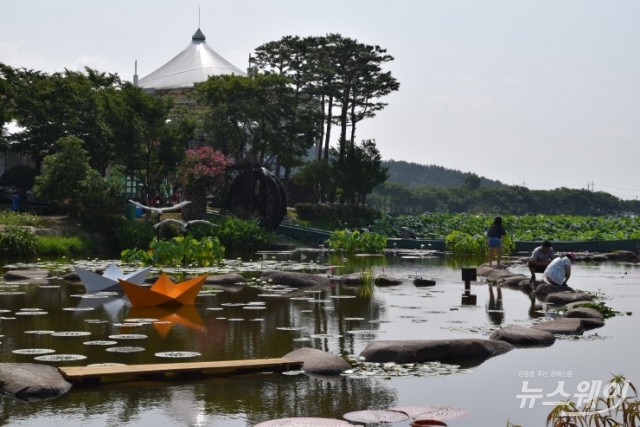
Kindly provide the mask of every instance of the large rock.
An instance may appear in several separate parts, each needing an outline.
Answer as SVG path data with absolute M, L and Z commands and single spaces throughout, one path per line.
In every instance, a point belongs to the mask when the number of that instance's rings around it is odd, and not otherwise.
M 585 329 L 582 323 L 581 319 L 569 318 L 557 318 L 552 320 L 534 325 L 531 327 L 534 329 L 545 331 L 555 334 L 566 335 L 582 335 Z
M 312 274 L 306 273 L 270 270 L 262 273 L 261 280 L 270 281 L 275 284 L 276 284 L 294 287 L 309 287 L 321 285 L 326 286 L 330 285 L 330 279 L 325 275 Z
M 378 286 L 393 286 L 398 285 L 403 283 L 403 280 L 398 278 L 382 275 L 375 279 L 375 285 Z
M 596 309 L 589 307 L 576 307 L 572 308 L 565 312 L 564 317 L 571 318 L 586 318 L 603 319 L 602 313 Z
M 552 345 L 555 341 L 555 337 L 553 333 L 529 327 L 515 325 L 511 325 L 502 328 L 494 332 L 490 337 L 491 339 L 505 341 L 517 347 L 544 347 Z
M 49 276 L 49 270 L 8 270 L 4 275 L 5 281 L 41 281 L 45 279 Z
M 305 373 L 313 375 L 326 376 L 334 376 L 339 375 L 346 370 L 350 369 L 351 365 L 339 356 L 316 349 L 307 347 L 303 347 L 287 353 L 284 357 L 289 359 L 302 360 L 304 364 L 302 368 Z
M 360 285 L 364 284 L 364 282 L 363 277 L 361 273 L 352 273 L 350 274 L 344 275 L 340 277 L 340 280 L 342 284 L 347 285 Z
M 512 277 L 517 276 L 523 277 L 522 276 L 514 273 L 504 269 L 497 269 L 497 268 L 490 271 L 485 275 L 488 281 L 499 283 L 504 281 Z
M 564 291 L 565 292 L 560 292 L 549 294 L 545 297 L 544 301 L 551 304 L 558 305 L 566 305 L 566 304 L 578 301 L 592 301 L 593 297 L 590 295 L 583 293 L 579 293 Z
M 67 382 L 57 368 L 47 365 L 27 363 L 0 363 L 0 392 L 14 397 L 17 399 L 28 402 L 51 399 L 62 395 L 68 391 L 71 387 L 71 383 Z
M 230 285 L 234 284 L 243 283 L 247 280 L 241 275 L 237 273 L 227 273 L 229 274 L 211 275 L 207 276 L 205 280 L 205 285 Z
M 589 330 L 597 328 L 604 326 L 604 317 L 602 313 L 596 309 L 589 307 L 574 307 L 565 312 L 564 315 L 565 318 L 575 318 L 580 320 L 585 330 Z
M 455 363 L 468 367 L 478 365 L 489 358 L 511 350 L 515 347 L 505 341 L 478 339 L 453 339 L 449 340 L 412 340 L 372 341 L 360 354 L 368 362 L 418 363 L 434 361 L 445 363 Z
M 604 326 L 605 323 L 603 319 L 591 318 L 581 318 L 578 320 L 580 320 L 585 330 L 589 330 L 597 328 Z
M 528 283 L 529 277 L 525 276 L 521 274 L 515 274 L 517 275 L 508 276 L 498 281 L 499 284 L 509 287 L 513 287 L 518 288 L 521 286 L 521 283 L 526 283 L 528 286 Z
M 549 284 L 545 282 L 542 282 L 536 285 L 535 291 L 535 295 L 543 297 L 546 295 L 562 292 L 574 292 L 574 290 L 567 286 L 561 286 Z

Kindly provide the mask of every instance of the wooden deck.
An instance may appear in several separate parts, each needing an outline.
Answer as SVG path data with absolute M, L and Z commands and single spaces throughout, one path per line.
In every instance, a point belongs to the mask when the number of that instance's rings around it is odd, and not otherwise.
M 284 358 L 258 359 L 176 363 L 148 364 L 117 366 L 94 366 L 58 367 L 60 371 L 67 380 L 77 385 L 98 384 L 102 382 L 115 382 L 145 380 L 167 380 L 175 378 L 232 375 L 243 374 L 252 372 L 275 371 L 280 372 L 292 369 L 300 369 L 303 364 L 303 361 Z

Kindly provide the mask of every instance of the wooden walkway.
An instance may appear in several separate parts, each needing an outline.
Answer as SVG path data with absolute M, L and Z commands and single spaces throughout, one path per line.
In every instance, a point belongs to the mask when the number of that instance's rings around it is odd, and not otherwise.
M 62 367 L 58 368 L 67 380 L 77 385 L 87 385 L 98 384 L 102 382 L 116 382 L 142 380 L 167 380 L 175 378 L 232 375 L 266 371 L 275 371 L 280 372 L 292 369 L 301 369 L 303 361 L 284 358 L 267 358 L 261 359 L 176 363 L 147 364 L 116 366 L 88 366 Z

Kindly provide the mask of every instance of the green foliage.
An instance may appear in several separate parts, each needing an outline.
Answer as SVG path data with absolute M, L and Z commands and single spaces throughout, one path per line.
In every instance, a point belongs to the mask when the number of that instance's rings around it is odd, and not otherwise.
M 38 246 L 37 237 L 34 232 L 27 228 L 14 225 L 6 225 L 4 230 L 0 235 L 0 249 L 7 255 L 12 257 L 29 256 L 37 255 Z
M 591 308 L 596 310 L 602 314 L 604 319 L 607 319 L 622 314 L 616 311 L 609 307 L 603 302 L 597 302 L 599 303 L 591 302 L 582 302 L 572 306 L 573 308 L 580 307 L 584 307 Z
M 608 394 L 586 401 L 581 409 L 575 402 L 568 401 L 560 403 L 547 415 L 546 426 L 564 427 L 636 426 L 640 425 L 640 403 L 637 392 L 636 387 L 622 375 L 615 375 L 604 387 Z
M 43 221 L 42 218 L 36 215 L 24 212 L 17 212 L 6 210 L 0 210 L 0 224 L 8 225 L 23 226 L 39 227 L 43 225 Z
M 371 298 L 374 290 L 375 278 L 371 269 L 361 271 L 360 276 L 362 281 L 362 285 L 358 289 L 358 296 L 362 298 Z
M 48 199 L 67 209 L 70 216 L 77 216 L 81 205 L 81 201 L 87 192 L 92 191 L 93 183 L 100 179 L 98 173 L 91 168 L 87 151 L 83 148 L 84 142 L 76 137 L 70 136 L 61 138 L 58 142 L 60 152 L 45 157 L 43 164 L 43 173 L 36 178 L 35 191 L 42 199 Z
M 369 232 L 361 233 L 357 230 L 352 232 L 347 230 L 335 230 L 330 236 L 330 237 L 326 242 L 329 248 L 336 250 L 344 250 L 348 253 L 354 253 L 358 252 L 365 253 L 373 253 L 381 251 L 386 247 L 386 237 L 378 234 Z
M 400 184 L 406 187 L 411 188 L 425 186 L 445 188 L 456 188 L 471 184 L 471 186 L 476 188 L 475 183 L 480 187 L 489 187 L 494 188 L 507 186 L 498 181 L 491 180 L 471 174 L 435 165 L 426 165 L 398 160 L 383 161 L 383 165 L 388 168 L 389 176 L 388 182 Z
M 45 256 L 62 255 L 66 256 L 75 255 L 83 255 L 91 252 L 91 248 L 95 246 L 94 242 L 78 236 L 37 236 L 37 254 L 40 256 Z
M 446 249 L 457 254 L 463 254 L 483 256 L 486 252 L 486 248 L 485 237 L 482 235 L 472 235 L 458 231 L 453 231 L 445 237 L 445 245 Z
M 119 252 L 125 249 L 147 248 L 156 235 L 152 226 L 149 222 L 142 220 L 121 220 L 113 229 L 114 251 Z
M 454 230 L 445 237 L 445 245 L 446 249 L 456 254 L 472 255 L 477 256 L 484 256 L 487 251 L 486 235 L 477 234 L 473 235 L 466 233 Z M 502 240 L 503 248 L 503 253 L 509 253 L 514 249 L 515 245 L 510 235 L 505 235 Z
M 541 241 L 546 239 L 560 241 L 577 241 L 620 240 L 640 238 L 640 217 L 556 215 L 502 215 L 506 231 L 511 239 L 525 241 Z M 472 235 L 484 235 L 495 214 L 456 214 L 436 212 L 417 215 L 401 215 L 397 217 L 387 216 L 374 224 L 374 231 L 391 237 L 399 235 L 400 227 L 408 227 L 415 231 L 419 238 L 430 239 L 442 239 L 453 231 L 458 231 Z
M 219 219 L 217 223 L 220 226 L 212 230 L 210 227 L 202 227 L 202 231 L 213 232 L 222 245 L 227 249 L 232 250 L 254 250 L 259 249 L 265 246 L 268 240 L 266 231 L 254 220 L 246 220 L 233 216 L 224 216 Z
M 459 213 L 464 212 L 491 214 L 506 212 L 519 215 L 534 214 L 557 215 L 562 214 L 585 215 L 618 215 L 625 212 L 640 213 L 640 202 L 636 200 L 623 201 L 608 193 L 562 188 L 547 191 L 541 190 L 532 190 L 519 186 L 511 186 L 489 187 L 490 184 L 482 180 L 479 189 L 461 182 L 456 188 L 439 186 L 436 183 L 414 187 L 392 182 L 392 178 L 387 182 L 378 186 L 368 199 L 369 204 L 383 211 L 393 215 L 427 212 Z
M 160 240 L 155 239 L 152 241 L 148 250 L 136 249 L 127 249 L 121 252 L 121 258 L 123 262 L 134 263 L 140 263 L 145 265 L 162 266 L 183 266 L 196 265 L 200 267 L 206 267 L 220 261 L 224 256 L 225 249 L 216 237 L 204 237 L 198 240 L 190 236 L 179 236 L 168 240 Z
M 340 200 L 352 205 L 365 204 L 367 195 L 371 193 L 376 186 L 384 182 L 388 177 L 387 170 L 383 167 L 380 153 L 376 146 L 375 141 L 371 140 L 367 140 L 358 145 L 350 141 L 347 148 L 341 157 L 338 151 L 333 150 L 334 160 L 332 162 L 333 175 Z
M 346 226 L 359 228 L 364 227 L 368 227 L 375 222 L 377 218 L 380 218 L 380 212 L 370 207 L 366 206 L 335 204 L 322 204 L 300 203 L 295 205 L 299 220 L 316 227 L 324 229 L 334 229 L 341 228 Z

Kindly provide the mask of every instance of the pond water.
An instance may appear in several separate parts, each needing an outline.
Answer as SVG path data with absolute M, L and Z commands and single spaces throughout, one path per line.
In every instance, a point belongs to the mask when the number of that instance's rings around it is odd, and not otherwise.
M 65 354 L 79 355 L 83 360 L 42 362 L 58 366 L 116 363 L 132 364 L 279 357 L 299 347 L 311 347 L 354 358 L 373 340 L 468 338 L 485 338 L 502 325 L 530 325 L 556 315 L 549 308 L 520 290 L 491 286 L 482 280 L 471 284 L 471 293 L 477 297 L 474 305 L 463 305 L 461 269 L 466 263 L 420 251 L 347 259 L 321 252 L 264 253 L 255 262 L 231 261 L 217 272 L 240 271 L 248 280 L 248 286 L 205 287 L 194 306 L 171 309 L 134 309 L 125 297 L 108 294 L 86 299 L 83 285 L 54 279 L 43 285 L 0 282 L 0 352 L 3 362 L 33 362 L 36 357 Z M 555 400 L 577 400 L 577 394 L 588 384 L 606 383 L 615 374 L 622 374 L 631 381 L 640 381 L 636 352 L 640 322 L 637 311 L 640 300 L 640 266 L 620 263 L 590 264 L 577 263 L 570 283 L 574 288 L 598 294 L 609 307 L 623 314 L 607 320 L 605 326 L 575 338 L 559 337 L 552 347 L 514 350 L 471 367 L 429 365 L 405 375 L 397 368 L 328 380 L 304 375 L 258 374 L 180 382 L 115 384 L 89 388 L 76 387 L 58 399 L 28 404 L 5 398 L 0 399 L 0 424 L 24 426 L 56 425 L 92 427 L 103 426 L 252 426 L 268 420 L 287 417 L 340 417 L 347 412 L 403 406 L 434 406 L 466 415 L 445 421 L 451 426 L 505 426 L 508 421 L 525 426 L 543 426 Z M 293 291 L 268 284 L 255 285 L 261 270 L 277 267 L 334 274 L 371 269 L 374 275 L 384 274 L 405 279 L 402 285 L 387 287 L 348 287 L 337 284 L 315 292 Z M 46 264 L 9 266 L 5 268 L 47 267 L 60 276 L 69 266 Z M 415 287 L 411 281 L 416 275 L 436 279 L 435 287 Z M 106 266 L 106 261 L 79 263 L 88 267 Z M 526 275 L 526 267 L 517 264 L 509 269 Z M 533 400 L 531 389 L 545 396 Z M 409 426 L 408 421 L 388 425 Z M 557 395 L 560 386 L 566 395 Z

